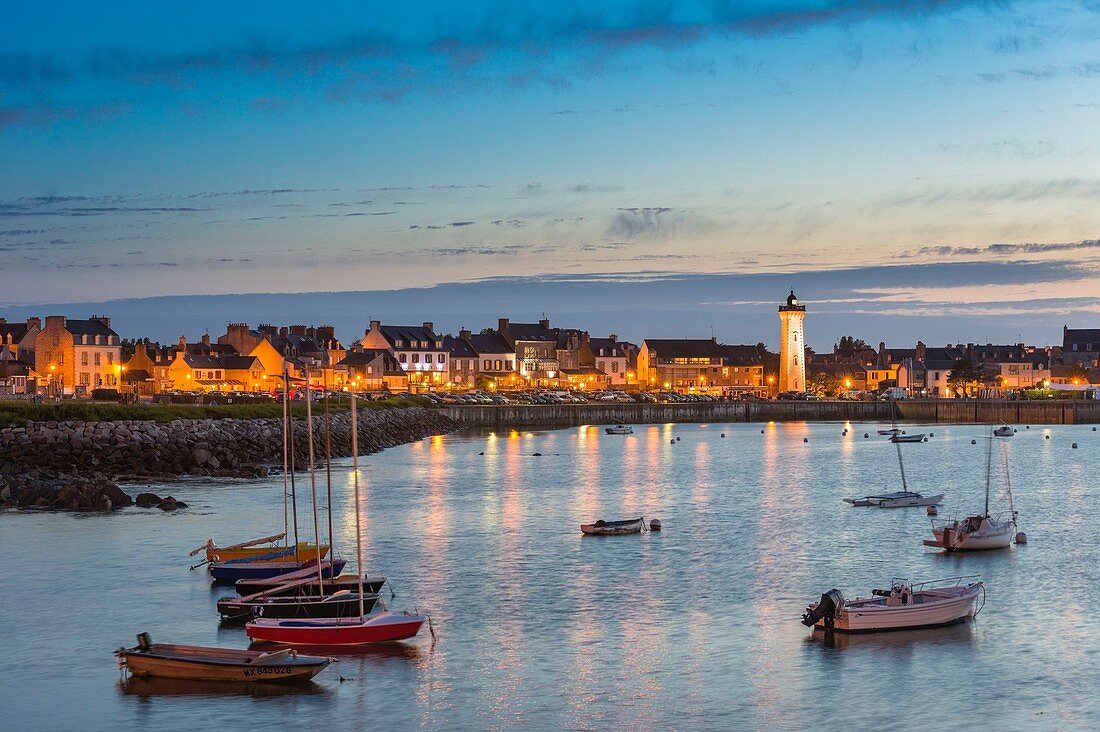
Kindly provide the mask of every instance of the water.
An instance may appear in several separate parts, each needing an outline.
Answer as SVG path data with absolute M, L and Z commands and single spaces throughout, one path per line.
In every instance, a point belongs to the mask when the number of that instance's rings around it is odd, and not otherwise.
M 641 426 L 632 437 L 606 436 L 597 428 L 437 437 L 363 459 L 367 567 L 392 577 L 398 596 L 390 605 L 430 611 L 439 635 L 434 642 L 426 629 L 410 644 L 346 655 L 303 691 L 245 690 L 238 693 L 142 686 L 121 690 L 112 651 L 146 629 L 159 641 L 246 647 L 242 628 L 219 628 L 213 592 L 201 571 L 188 572 L 186 552 L 211 537 L 225 543 L 270 533 L 282 524 L 281 480 L 154 485 L 192 505 L 178 514 L 132 509 L 109 515 L 0 513 L 5 559 L 0 569 L 1 700 L 7 727 L 23 729 L 200 729 L 233 723 L 265 728 L 286 723 L 390 728 L 585 729 L 671 724 L 680 728 L 801 729 L 819 725 L 933 724 L 938 728 L 1058 729 L 1100 726 L 1095 668 L 1100 650 L 1096 475 L 1100 474 L 1100 435 L 1087 426 L 1031 427 L 1008 440 L 1017 509 L 1031 544 L 982 555 L 944 556 L 920 545 L 930 535 L 924 509 L 852 509 L 840 498 L 900 488 L 894 448 L 867 425 L 788 423 Z M 853 597 L 898 577 L 925 578 L 978 573 L 988 584 L 988 603 L 975 622 L 947 629 L 857 637 L 831 648 L 797 622 L 806 603 L 834 585 Z M 978 427 L 934 425 L 930 443 L 903 446 L 911 489 L 948 494 L 940 516 L 981 507 L 985 452 Z M 353 558 L 354 517 L 348 460 L 333 469 L 337 543 Z M 583 539 L 581 522 L 640 516 L 663 519 L 663 533 Z

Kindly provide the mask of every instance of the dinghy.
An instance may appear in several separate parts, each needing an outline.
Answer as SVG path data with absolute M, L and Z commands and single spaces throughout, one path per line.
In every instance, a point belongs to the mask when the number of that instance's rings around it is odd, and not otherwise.
M 606 427 L 604 432 L 609 435 L 631 435 L 634 433 L 632 427 L 620 424 L 621 425 Z
M 923 506 L 931 506 L 939 504 L 943 499 L 943 494 L 926 497 L 919 493 L 908 491 L 897 491 L 897 492 L 868 496 L 861 498 L 846 498 L 841 500 L 855 507 L 868 507 L 891 508 Z
M 119 648 L 116 653 L 120 667 L 134 676 L 221 682 L 307 682 L 328 666 L 331 658 L 301 655 L 290 649 L 270 653 L 209 647 L 151 643 L 148 634 L 142 632 L 138 637 L 138 645 L 130 648 Z
M 919 443 L 925 441 L 925 434 L 921 433 L 912 435 L 898 434 L 892 435 L 889 439 L 890 442 L 895 443 Z
M 1007 425 L 1003 425 L 1002 427 L 998 428 L 993 431 L 994 436 L 1001 437 L 1011 437 L 1016 432 L 1013 428 Z
M 645 528 L 644 518 L 640 518 L 631 520 L 609 521 L 599 520 L 592 524 L 582 524 L 580 528 L 582 532 L 587 535 L 613 535 L 641 533 Z
M 877 431 L 878 435 L 883 436 L 890 436 L 897 435 L 901 434 L 901 430 L 895 427 L 890 429 L 881 429 Z
M 218 612 L 225 621 L 240 621 L 258 617 L 284 619 L 355 617 L 359 615 L 360 596 L 348 590 L 340 590 L 329 595 L 304 595 L 270 596 L 262 593 L 243 597 L 222 598 L 217 603 Z M 362 599 L 367 612 L 372 609 L 380 597 L 376 594 L 367 594 Z
M 288 561 L 233 560 L 226 562 L 217 562 L 209 565 L 209 573 L 214 582 L 218 584 L 231 584 L 243 579 L 248 580 L 265 579 L 312 567 L 315 573 L 318 564 L 317 559 L 303 562 Z M 338 574 L 346 564 L 346 560 L 338 559 L 327 563 L 330 574 Z
M 979 598 L 984 606 L 984 586 L 978 577 L 954 577 L 912 584 L 906 579 L 894 579 L 889 590 L 872 590 L 872 597 L 846 601 L 839 590 L 833 589 L 823 594 L 819 602 L 809 604 L 801 622 L 808 627 L 845 633 L 873 632 L 938 627 L 963 621 L 980 613 Z
M 276 596 L 288 594 L 323 594 L 317 579 L 315 564 L 307 568 L 265 579 L 247 580 L 240 580 L 235 583 L 235 589 L 240 597 L 264 592 L 267 596 Z M 326 579 L 324 583 L 325 591 L 348 590 L 356 590 L 358 579 L 355 574 L 341 574 L 334 577 L 330 563 L 326 560 L 322 565 L 322 572 Z M 363 575 L 363 588 L 369 593 L 378 593 L 387 580 L 384 576 Z

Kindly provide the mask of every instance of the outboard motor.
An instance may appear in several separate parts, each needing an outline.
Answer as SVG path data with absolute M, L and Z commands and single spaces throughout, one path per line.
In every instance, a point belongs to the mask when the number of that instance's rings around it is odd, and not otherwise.
M 806 627 L 814 627 L 818 621 L 824 619 L 827 630 L 831 630 L 835 618 L 844 604 L 844 600 L 840 590 L 832 589 L 822 595 L 820 601 L 812 610 L 808 608 L 801 621 Z

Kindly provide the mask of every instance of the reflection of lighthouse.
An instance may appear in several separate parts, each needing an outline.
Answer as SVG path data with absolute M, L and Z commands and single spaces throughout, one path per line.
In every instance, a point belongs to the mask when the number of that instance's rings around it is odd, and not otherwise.
M 779 307 L 781 328 L 779 379 L 779 391 L 787 391 L 804 392 L 806 387 L 805 362 L 805 352 L 803 326 L 806 308 L 799 304 L 792 289 L 785 305 Z

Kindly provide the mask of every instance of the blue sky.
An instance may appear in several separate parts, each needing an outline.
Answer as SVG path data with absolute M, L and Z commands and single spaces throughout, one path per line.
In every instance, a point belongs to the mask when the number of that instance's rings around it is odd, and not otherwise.
M 177 9 L 118 3 L 18 7 L 6 10 L 0 37 L 0 302 L 16 305 L 226 293 L 388 290 L 506 277 L 510 296 L 534 313 L 562 308 L 552 289 L 537 303 L 523 296 L 526 282 L 588 281 L 595 274 L 656 279 L 692 274 L 769 275 L 809 288 L 816 273 L 835 271 L 828 291 L 799 293 L 853 319 L 873 314 L 936 319 L 937 339 L 963 338 L 998 317 L 1008 330 L 1024 311 L 1036 332 L 1100 312 L 1099 244 L 1100 2 L 891 2 L 847 1 L 560 4 L 545 7 L 516 3 L 329 4 L 323 9 L 254 3 L 190 3 Z M 692 288 L 681 288 L 670 330 L 694 328 Z M 964 261 L 1015 269 L 968 268 L 970 281 L 957 283 L 949 268 Z M 921 277 L 881 276 L 883 267 L 920 268 Z M 762 298 L 730 292 L 730 308 Z

